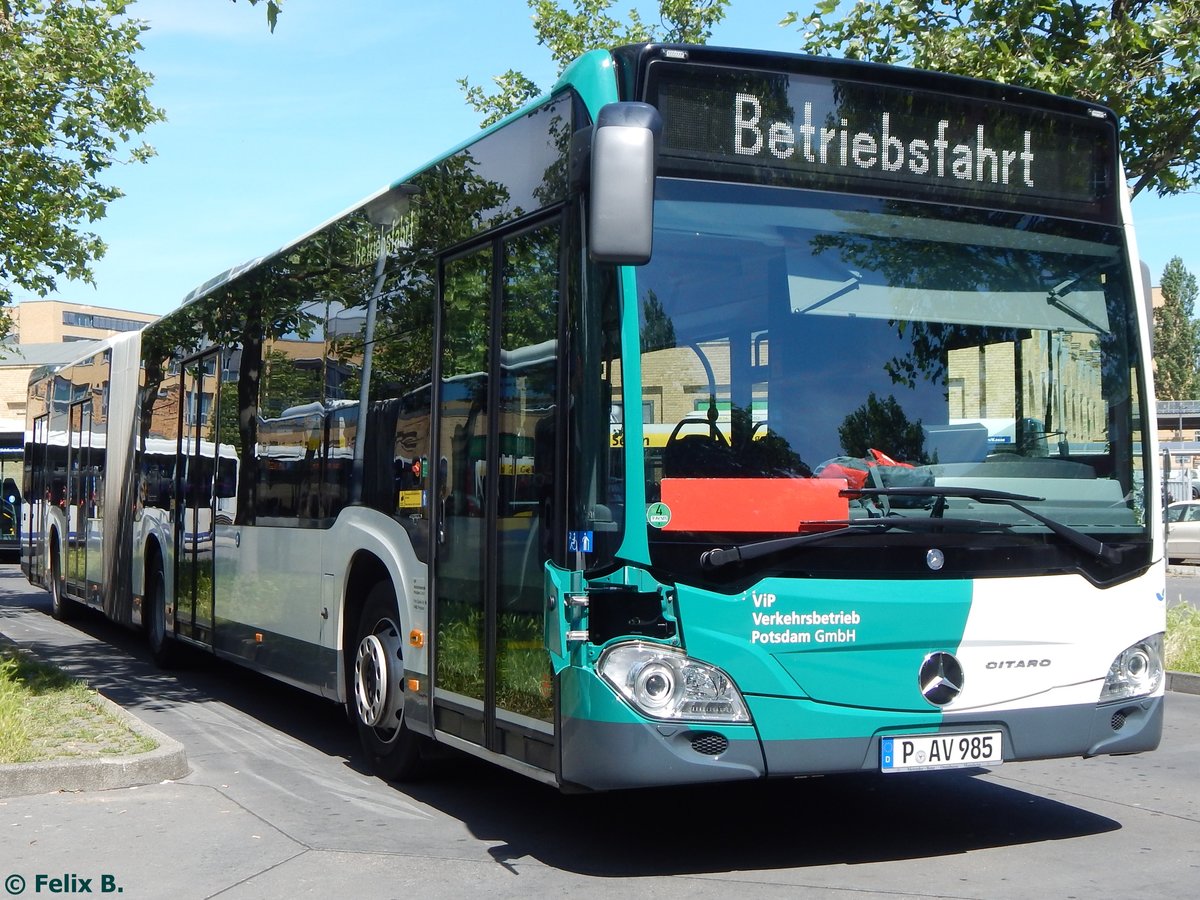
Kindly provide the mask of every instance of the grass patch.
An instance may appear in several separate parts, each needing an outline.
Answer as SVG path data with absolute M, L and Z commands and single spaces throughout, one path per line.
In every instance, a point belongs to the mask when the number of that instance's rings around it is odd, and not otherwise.
M 1170 670 L 1200 674 L 1200 610 L 1181 602 L 1167 611 L 1167 627 L 1165 644 L 1166 666 Z
M 67 758 L 90 758 L 141 753 L 154 749 L 157 745 L 152 739 L 132 731 L 119 719 L 99 706 L 92 691 L 83 683 L 15 648 L 0 646 L 0 763 L 15 763 Z

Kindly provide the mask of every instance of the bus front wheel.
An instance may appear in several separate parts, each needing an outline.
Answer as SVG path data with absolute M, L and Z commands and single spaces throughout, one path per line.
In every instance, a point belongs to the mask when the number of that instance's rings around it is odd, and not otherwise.
M 410 779 L 419 775 L 423 767 L 422 748 L 425 739 L 408 728 L 404 720 L 404 677 L 402 633 L 399 625 L 395 599 L 388 583 L 378 583 L 368 594 L 356 630 L 356 637 L 349 662 L 350 690 L 347 702 L 369 765 L 378 776 L 392 780 Z

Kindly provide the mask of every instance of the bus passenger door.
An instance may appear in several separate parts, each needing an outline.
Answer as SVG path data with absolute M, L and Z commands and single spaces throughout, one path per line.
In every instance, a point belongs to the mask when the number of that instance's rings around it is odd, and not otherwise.
M 486 746 L 485 731 L 489 642 L 486 603 L 486 514 L 484 493 L 488 479 L 486 453 L 490 391 L 488 361 L 491 339 L 492 245 L 446 262 L 443 269 L 441 378 L 438 388 L 437 490 L 434 563 L 436 643 L 435 682 L 438 694 L 434 714 L 436 727 L 469 742 Z
M 25 548 L 22 561 L 28 576 L 36 574 L 39 581 L 46 568 L 45 548 L 48 507 L 51 501 L 48 445 L 49 441 L 49 414 L 34 418 L 31 439 L 27 446 L 26 468 L 29 474 L 26 480 L 26 494 L 24 507 L 25 527 Z
M 438 383 L 437 502 L 434 512 L 435 682 L 434 713 L 437 729 L 549 772 L 555 769 L 552 672 L 545 641 L 544 567 L 550 545 L 548 520 L 558 490 L 555 415 L 558 361 L 559 219 L 515 233 L 444 263 L 442 281 L 441 376 Z
M 184 400 L 180 408 L 181 417 L 176 516 L 176 628 L 179 633 L 199 643 L 211 645 L 213 641 L 214 607 L 214 486 L 216 442 L 217 404 L 216 400 L 219 387 L 219 355 L 214 350 L 185 362 L 183 380 Z
M 64 575 L 66 590 L 69 595 L 87 598 L 87 545 L 89 510 L 93 501 L 91 466 L 91 436 L 92 400 L 87 399 L 71 405 L 69 415 L 67 493 L 65 507 L 67 526 Z

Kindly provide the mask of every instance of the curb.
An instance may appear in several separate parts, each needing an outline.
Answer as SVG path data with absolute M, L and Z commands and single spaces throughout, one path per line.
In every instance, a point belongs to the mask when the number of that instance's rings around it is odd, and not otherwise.
M 1167 672 L 1166 690 L 1182 693 L 1200 695 L 1200 675 L 1189 673 L 1173 671 Z
M 84 759 L 68 759 L 0 765 L 0 798 L 55 792 L 70 792 L 104 790 L 131 787 L 181 778 L 189 773 L 184 747 L 178 742 L 150 726 L 109 699 L 97 694 L 92 698 L 97 705 L 117 718 L 134 733 L 151 738 L 159 745 L 153 750 L 138 754 Z

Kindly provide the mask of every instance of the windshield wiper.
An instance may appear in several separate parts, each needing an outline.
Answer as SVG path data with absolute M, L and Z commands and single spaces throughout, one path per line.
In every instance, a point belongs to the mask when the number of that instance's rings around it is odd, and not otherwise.
M 1011 530 L 1011 526 L 1004 523 L 970 519 L 923 518 L 899 516 L 889 516 L 870 519 L 804 523 L 808 525 L 831 525 L 840 526 L 831 530 L 738 545 L 728 549 L 710 549 L 701 554 L 700 563 L 703 568 L 712 569 L 738 562 L 742 562 L 790 549 L 820 542 L 851 533 L 881 533 L 892 530 L 904 530 L 912 532 L 974 532 Z
M 823 524 L 841 526 L 832 530 L 739 545 L 728 549 L 710 549 L 700 554 L 701 567 L 710 569 L 757 558 L 793 548 L 817 543 L 851 533 L 881 533 L 896 529 L 918 532 L 964 532 L 1009 531 L 1012 525 L 982 520 L 941 517 L 945 507 L 940 502 L 928 518 L 892 516 L 871 519 L 805 523 L 811 525 Z M 1024 503 L 1043 501 L 1043 497 L 981 488 L 958 487 L 913 486 L 885 488 L 854 488 L 841 492 L 844 497 L 862 497 L 866 496 L 964 498 L 983 503 L 995 503 L 1007 505 L 1036 521 L 1077 549 L 1109 564 L 1120 563 L 1122 552 L 1078 530 L 1029 509 Z
M 909 487 L 851 489 L 841 493 L 845 496 L 908 496 L 945 498 L 952 497 L 972 499 L 978 502 L 1003 504 L 1011 507 L 1048 528 L 1053 533 L 1076 548 L 1101 561 L 1115 565 L 1122 560 L 1122 552 L 1089 535 L 1028 508 L 1024 503 L 1041 501 L 1046 498 L 980 488 L 955 487 L 913 486 Z M 943 508 L 940 502 L 933 512 L 933 516 L 940 516 Z
M 1092 321 L 1065 301 L 1066 296 L 1071 293 L 1076 285 L 1085 278 L 1089 277 L 1104 267 L 1108 263 L 1097 263 L 1075 276 L 1071 277 L 1049 289 L 1047 295 L 1047 303 L 1051 305 L 1095 331 L 1096 334 L 1107 334 L 1107 329 Z

